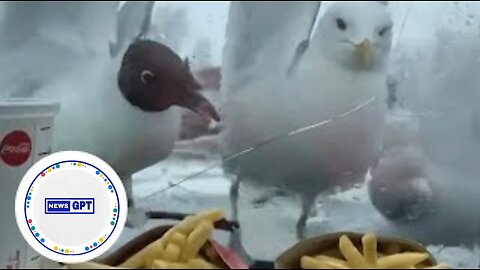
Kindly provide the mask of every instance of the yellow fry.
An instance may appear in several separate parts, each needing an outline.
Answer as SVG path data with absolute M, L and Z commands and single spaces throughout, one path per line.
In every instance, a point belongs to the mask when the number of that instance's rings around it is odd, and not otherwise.
M 365 259 L 362 255 L 346 235 L 342 235 L 340 238 L 339 244 L 339 248 L 341 252 L 347 261 L 350 268 L 368 268 L 368 265 Z
M 188 216 L 180 222 L 171 228 L 163 235 L 161 239 L 166 243 L 170 242 L 173 236 L 179 234 L 187 235 L 189 233 L 196 227 L 199 222 L 197 221 L 199 220 L 195 220 L 193 216 Z
M 174 243 L 169 243 L 166 247 L 164 251 L 161 255 L 160 257 L 166 261 L 171 262 L 175 262 L 179 261 L 181 252 L 181 247 Z
M 200 223 L 205 221 L 213 224 L 214 223 L 220 220 L 224 217 L 224 215 L 222 211 L 218 209 L 213 209 L 215 210 L 209 210 L 201 212 L 193 216 L 190 216 L 186 218 L 180 223 L 176 226 L 177 231 L 187 235 L 191 233 Z
M 378 264 L 376 265 L 380 268 L 399 268 L 397 267 L 405 268 L 410 266 L 414 266 L 424 261 L 429 257 L 428 254 L 424 253 L 409 252 L 405 252 L 403 253 L 402 253 L 391 255 L 378 259 Z
M 128 259 L 123 263 L 119 265 L 119 267 L 130 268 L 144 268 L 151 265 L 154 259 L 159 257 L 163 252 L 164 250 L 162 239 L 158 239 L 147 246 Z
M 209 269 L 207 268 L 206 267 L 206 261 L 203 260 L 199 258 L 193 258 L 188 261 L 188 264 L 198 269 Z
M 176 231 L 177 231 L 183 234 L 188 235 L 202 220 L 196 216 L 188 216 L 174 227 Z
M 301 258 L 300 265 L 302 269 L 332 269 L 334 269 L 328 265 L 324 262 L 320 260 L 308 256 L 304 256 Z
M 152 264 L 151 268 L 154 269 L 219 269 L 219 268 L 212 264 L 205 261 L 205 260 L 198 258 L 194 259 L 192 259 L 185 263 L 173 262 L 169 262 L 162 260 L 155 260 Z
M 325 262 L 329 268 L 330 267 L 332 269 L 352 269 L 347 265 L 339 264 L 332 262 Z
M 190 269 L 186 263 L 181 263 L 169 262 L 162 260 L 154 260 L 152 263 L 150 268 L 153 269 Z
M 450 267 L 448 265 L 444 264 L 440 264 L 430 267 L 426 267 L 422 269 L 450 269 Z
M 153 269 L 170 269 L 170 264 L 168 262 L 161 260 L 154 260 L 151 265 L 150 268 Z
M 346 261 L 333 257 L 323 255 L 319 255 L 314 257 L 316 259 L 322 261 L 328 265 L 334 268 L 339 269 L 349 269 L 348 264 Z
M 201 219 L 208 221 L 212 223 L 219 221 L 224 218 L 224 214 L 222 210 L 220 209 L 213 209 L 205 211 L 204 211 L 197 214 L 197 216 Z
M 64 265 L 68 268 L 65 269 L 124 269 L 126 268 L 115 267 L 107 265 L 101 264 L 94 262 L 83 262 L 85 263 L 70 264 Z
M 172 243 L 176 244 L 181 247 L 183 247 L 185 245 L 187 240 L 187 236 L 179 232 L 176 231 L 173 233 L 172 234 L 169 242 Z
M 214 229 L 212 223 L 204 221 L 198 225 L 188 237 L 187 239 L 187 243 L 184 249 L 182 256 L 182 260 L 188 260 L 196 256 L 201 248 L 212 235 Z
M 370 233 L 369 234 L 365 234 L 362 238 L 363 254 L 365 259 L 368 264 L 373 266 L 377 264 L 377 239 L 375 235 Z

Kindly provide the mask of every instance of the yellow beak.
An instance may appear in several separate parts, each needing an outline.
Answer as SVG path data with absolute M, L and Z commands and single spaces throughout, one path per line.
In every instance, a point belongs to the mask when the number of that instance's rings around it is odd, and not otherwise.
M 366 39 L 357 45 L 355 45 L 358 58 L 359 62 L 363 67 L 368 68 L 372 65 L 373 59 L 373 49 L 371 44 L 368 39 Z

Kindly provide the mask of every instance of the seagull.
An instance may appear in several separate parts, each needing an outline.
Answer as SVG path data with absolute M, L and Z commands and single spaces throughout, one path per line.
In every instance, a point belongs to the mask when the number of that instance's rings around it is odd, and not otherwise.
M 129 43 L 138 38 L 145 38 L 149 32 L 152 24 L 152 17 L 155 1 L 126 1 L 120 8 L 117 15 L 116 36 L 114 41 L 109 41 L 109 48 L 111 57 L 116 57 L 121 51 L 125 50 Z
M 146 217 L 143 211 L 135 211 L 132 189 L 132 174 L 162 160 L 170 154 L 179 135 L 181 115 L 180 107 L 187 108 L 209 119 L 219 120 L 218 114 L 212 104 L 199 93 L 201 86 L 194 77 L 190 69 L 188 59 L 182 59 L 173 49 L 153 40 L 139 39 L 130 44 L 122 56 L 112 59 L 108 52 L 108 33 L 115 31 L 113 27 L 97 41 L 86 40 L 85 43 L 94 44 L 95 54 L 89 55 L 80 50 L 73 50 L 42 64 L 33 62 L 28 71 L 41 73 L 42 84 L 21 93 L 13 93 L 14 96 L 50 98 L 59 102 L 61 109 L 55 120 L 54 131 L 53 151 L 77 150 L 87 152 L 97 156 L 110 164 L 123 181 L 129 201 L 129 216 L 126 222 L 134 227 L 144 222 L 136 217 Z M 23 53 L 34 56 L 43 52 L 53 52 L 46 46 L 36 51 L 22 51 L 36 44 L 27 44 L 15 51 L 19 56 Z M 56 65 L 66 65 L 69 69 L 59 75 L 45 73 L 43 69 L 56 68 Z M 54 39 L 49 41 L 60 48 L 78 45 Z M 102 13 L 88 18 L 90 25 L 95 25 L 95 20 L 103 21 Z M 39 34 L 34 41 L 39 44 L 49 38 Z M 44 11 L 49 10 L 55 6 L 46 6 Z M 37 26 L 28 24 L 24 27 L 34 28 Z M 76 2 L 69 2 L 71 6 L 76 6 Z M 91 3 L 93 8 L 100 3 Z M 13 64 L 12 69 L 19 68 Z
M 297 65 L 296 72 L 286 79 L 285 74 L 295 53 L 295 48 L 308 31 L 312 18 L 306 18 L 304 25 L 294 24 L 277 29 L 252 58 L 248 50 L 239 56 L 227 48 L 241 49 L 244 41 L 240 39 L 229 41 L 229 33 L 227 29 L 227 43 L 224 62 L 228 65 L 235 59 L 253 59 L 234 69 L 225 68 L 225 82 L 221 83 L 225 93 L 223 146 L 225 155 L 242 152 L 273 137 L 313 125 L 319 127 L 314 129 L 307 128 L 308 132 L 293 132 L 297 134 L 267 145 L 224 164 L 225 171 L 234 177 L 230 192 L 233 220 L 238 218 L 238 191 L 240 183 L 244 181 L 264 185 L 299 194 L 302 201 L 302 210 L 296 225 L 297 237 L 303 239 L 309 213 L 318 195 L 323 192 L 330 192 L 336 187 L 348 188 L 363 180 L 370 167 L 375 165 L 380 153 L 387 91 L 386 62 L 390 50 L 393 23 L 386 2 L 333 3 L 319 19 L 308 49 Z M 303 9 L 299 6 L 277 20 L 288 20 L 292 18 L 301 18 L 304 13 L 312 14 L 311 9 Z
M 480 243 L 477 237 L 479 220 L 478 210 L 479 170 L 478 162 L 480 150 L 478 122 L 479 79 L 475 72 L 480 66 L 477 60 L 479 54 L 476 29 L 449 23 L 439 25 L 434 39 L 422 42 L 425 46 L 405 51 L 412 64 L 404 67 L 406 72 L 415 76 L 405 76 L 399 83 L 399 89 L 412 92 L 404 98 L 404 112 L 409 111 L 397 124 L 391 126 L 386 130 L 392 135 L 387 142 L 391 150 L 381 160 L 368 185 L 373 205 L 390 223 L 389 229 L 395 230 L 397 234 L 416 239 L 426 244 L 441 245 L 468 245 Z M 455 15 L 460 19 L 468 14 L 459 13 Z M 423 56 L 418 59 L 415 54 Z

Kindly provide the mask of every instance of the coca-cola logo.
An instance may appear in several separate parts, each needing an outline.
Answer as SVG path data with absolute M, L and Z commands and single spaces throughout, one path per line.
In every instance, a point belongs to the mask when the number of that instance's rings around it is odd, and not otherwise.
M 31 140 L 29 136 L 26 132 L 17 130 L 10 133 L 6 135 L 3 139 L 0 144 L 0 156 L 3 161 L 8 165 L 13 166 L 19 166 L 25 163 L 29 158 L 31 152 L 32 146 Z

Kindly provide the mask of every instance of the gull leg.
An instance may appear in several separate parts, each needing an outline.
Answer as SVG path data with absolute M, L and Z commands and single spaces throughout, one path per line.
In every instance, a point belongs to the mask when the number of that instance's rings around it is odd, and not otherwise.
M 239 193 L 239 189 L 241 180 L 239 176 L 233 176 L 233 180 L 230 189 L 229 196 L 230 194 L 230 199 L 232 215 L 232 221 L 238 221 L 238 207 Z
M 144 209 L 140 209 L 135 207 L 135 203 L 133 195 L 133 188 L 132 177 L 130 174 L 130 176 L 122 178 L 126 193 L 127 197 L 128 209 L 128 213 L 126 223 L 126 227 L 131 228 L 137 228 L 143 226 L 148 220 L 146 213 Z
M 250 265 L 253 261 L 246 251 L 242 243 L 241 234 L 241 228 L 237 228 L 231 232 L 228 246 L 232 249 L 236 251 L 242 259 L 243 258 Z M 232 184 L 230 188 L 230 199 L 232 215 L 232 221 L 238 221 L 238 211 L 239 191 L 241 179 L 239 176 L 233 176 Z
M 296 225 L 297 238 L 300 240 L 305 238 L 306 223 L 308 219 L 310 213 L 315 200 L 315 196 L 304 194 L 302 194 L 302 211 Z

